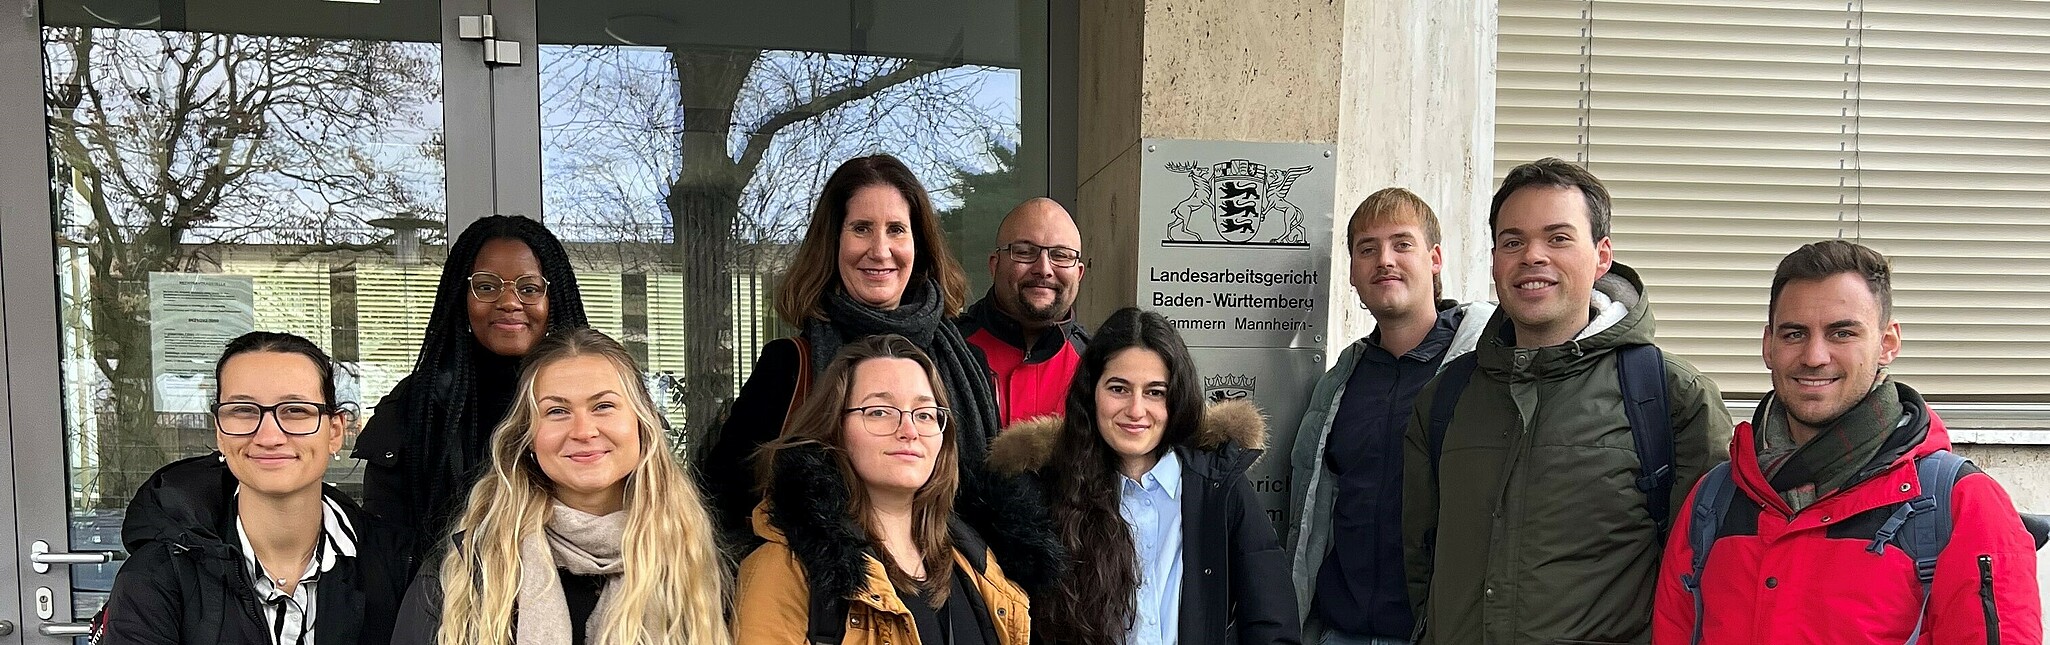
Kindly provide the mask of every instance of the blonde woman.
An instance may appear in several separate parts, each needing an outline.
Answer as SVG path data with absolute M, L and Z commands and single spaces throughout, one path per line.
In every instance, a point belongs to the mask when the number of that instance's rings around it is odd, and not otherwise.
M 393 642 L 451 645 L 686 645 L 731 643 L 723 612 L 728 575 L 714 539 L 714 527 L 690 478 L 671 457 L 670 447 L 633 360 L 616 341 L 588 328 L 571 328 L 546 337 L 532 350 L 521 372 L 513 410 L 492 434 L 489 468 L 473 488 L 438 567 L 426 567 L 404 600 Z

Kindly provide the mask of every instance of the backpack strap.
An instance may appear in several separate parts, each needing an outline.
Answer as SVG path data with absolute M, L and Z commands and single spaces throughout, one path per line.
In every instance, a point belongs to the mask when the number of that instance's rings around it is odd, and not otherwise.
M 797 376 L 793 392 L 785 412 L 784 422 L 778 436 L 787 433 L 791 422 L 807 395 L 812 378 L 812 366 L 808 340 L 801 335 L 797 335 L 785 338 L 796 346 L 798 361 Z
M 1457 404 L 1477 367 L 1478 357 L 1472 353 L 1466 353 L 1441 366 L 1437 379 L 1438 386 L 1433 395 L 1427 431 L 1428 451 L 1434 482 L 1437 478 L 1438 467 L 1445 436 Z
M 1637 489 L 1646 496 L 1646 507 L 1657 526 L 1660 543 L 1664 541 L 1670 527 L 1670 499 L 1675 480 L 1673 431 L 1666 388 L 1666 372 L 1661 349 L 1651 344 L 1625 346 L 1619 351 L 1617 368 L 1624 404 L 1640 465 L 1640 474 L 1635 483 Z
M 847 599 L 817 593 L 815 589 L 810 595 L 808 621 L 806 636 L 808 642 L 814 645 L 838 645 L 844 641 L 847 625 Z
M 1916 626 L 1907 643 L 1912 645 L 1919 640 L 1926 619 L 1938 558 L 1948 543 L 1952 530 L 1951 503 L 1954 486 L 1967 459 L 1947 450 L 1939 450 L 1916 460 L 1915 466 L 1922 494 L 1900 506 L 1881 527 L 1867 551 L 1882 553 L 1886 542 L 1892 542 L 1914 561 L 1918 580 L 1922 590 L 1922 603 Z
M 1681 577 L 1682 585 L 1692 597 L 1694 610 L 1694 624 L 1690 644 L 1699 645 L 1702 641 L 1705 605 L 1701 584 L 1709 554 L 1731 505 L 1736 491 L 1730 469 L 1730 462 L 1725 461 L 1715 466 L 1700 479 L 1695 489 L 1687 537 L 1692 555 L 1690 572 Z

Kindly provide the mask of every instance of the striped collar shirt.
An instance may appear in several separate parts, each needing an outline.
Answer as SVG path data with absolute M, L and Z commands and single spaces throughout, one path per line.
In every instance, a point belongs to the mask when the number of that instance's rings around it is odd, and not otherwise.
M 357 556 L 356 529 L 335 501 L 322 496 L 322 531 L 317 539 L 313 553 L 292 592 L 288 594 L 281 591 L 282 581 L 271 578 L 258 561 L 240 517 L 235 521 L 245 567 L 273 645 L 307 645 L 314 642 L 319 576 L 332 570 L 341 558 Z

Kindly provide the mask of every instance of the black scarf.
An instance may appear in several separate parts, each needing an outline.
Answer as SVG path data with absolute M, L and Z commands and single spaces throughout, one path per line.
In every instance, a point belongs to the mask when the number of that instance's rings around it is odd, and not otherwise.
M 858 302 L 839 287 L 828 291 L 821 306 L 828 320 L 808 320 L 803 333 L 809 342 L 813 376 L 818 376 L 846 342 L 881 334 L 901 334 L 930 356 L 943 382 L 953 415 L 962 472 L 981 470 L 988 444 L 999 427 L 997 404 L 992 377 L 955 325 L 944 317 L 944 297 L 936 282 L 928 278 L 911 282 L 896 309 L 886 311 Z

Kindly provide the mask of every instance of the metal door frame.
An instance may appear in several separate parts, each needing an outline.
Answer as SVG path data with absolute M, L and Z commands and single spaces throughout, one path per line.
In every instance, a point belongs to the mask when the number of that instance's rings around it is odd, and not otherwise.
M 0 588 L 15 596 L 15 602 L 0 602 L 0 620 L 13 624 L 13 631 L 0 635 L 0 645 L 70 643 L 69 636 L 41 636 L 34 606 L 37 588 L 50 588 L 56 607 L 52 623 L 86 619 L 72 615 L 70 573 L 65 565 L 53 565 L 47 573 L 35 573 L 27 560 L 27 544 L 42 539 L 61 552 L 70 546 L 68 460 L 62 405 L 61 336 L 58 314 L 43 82 L 40 0 L 0 0 L 0 150 L 15 151 L 0 155 L 0 425 L 0 444 L 9 456 L 0 459 L 0 548 L 10 555 L 0 567 Z M 494 113 L 495 97 L 506 95 L 501 78 L 536 78 L 532 65 L 492 68 L 484 64 L 482 44 L 457 39 L 457 16 L 485 12 L 489 0 L 442 0 L 442 81 L 447 225 L 452 235 L 482 215 L 505 211 L 520 189 L 533 192 L 533 211 L 538 212 L 538 104 L 527 107 L 535 134 L 532 152 L 494 150 L 495 132 L 509 129 L 494 125 L 515 114 Z M 505 189 L 495 164 L 523 153 L 531 155 L 531 178 L 520 188 Z M 523 60 L 532 60 L 532 13 L 529 1 L 523 42 Z

